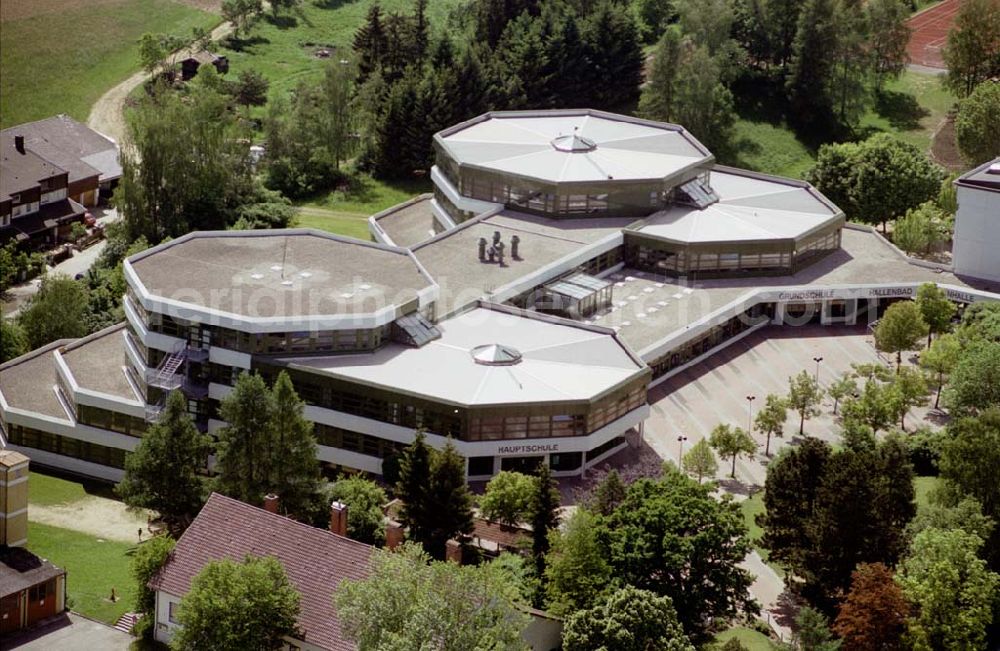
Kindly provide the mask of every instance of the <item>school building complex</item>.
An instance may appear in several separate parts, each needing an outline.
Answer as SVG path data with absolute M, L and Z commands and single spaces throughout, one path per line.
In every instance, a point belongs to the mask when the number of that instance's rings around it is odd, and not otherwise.
M 306 404 L 326 467 L 375 473 L 422 429 L 440 447 L 450 437 L 465 457 L 471 480 L 547 462 L 557 476 L 577 475 L 627 445 L 627 434 L 642 434 L 649 388 L 766 324 L 849 324 L 872 321 L 892 301 L 910 298 L 921 283 L 936 282 L 959 304 L 1000 298 L 989 283 L 911 262 L 872 230 L 845 224 L 843 213 L 807 183 L 716 165 L 712 154 L 681 127 L 594 111 L 492 112 L 435 135 L 434 192 L 371 217 L 371 243 L 306 229 L 190 233 L 126 260 L 125 322 L 79 340 L 57 342 L 0 366 L 0 421 L 4 445 L 26 452 L 37 463 L 111 480 L 120 479 L 125 455 L 160 414 L 168 391 L 184 391 L 193 420 L 207 433 L 224 426 L 217 409 L 242 371 L 256 371 L 269 380 L 286 370 Z

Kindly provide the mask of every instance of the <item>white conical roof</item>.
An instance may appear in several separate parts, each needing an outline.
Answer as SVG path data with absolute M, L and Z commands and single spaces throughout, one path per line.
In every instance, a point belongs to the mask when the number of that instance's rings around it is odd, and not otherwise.
M 488 344 L 474 347 L 470 352 L 473 358 L 477 364 L 490 365 L 511 365 L 519 363 L 522 357 L 521 353 L 517 350 L 511 347 L 500 344 Z

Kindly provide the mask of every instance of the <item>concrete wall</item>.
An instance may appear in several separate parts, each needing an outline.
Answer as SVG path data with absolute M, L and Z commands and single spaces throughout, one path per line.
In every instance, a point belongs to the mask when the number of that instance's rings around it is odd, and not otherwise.
M 1000 282 L 1000 193 L 983 189 L 957 186 L 958 211 L 956 215 L 953 251 L 953 262 L 954 272 L 959 275 L 966 275 Z

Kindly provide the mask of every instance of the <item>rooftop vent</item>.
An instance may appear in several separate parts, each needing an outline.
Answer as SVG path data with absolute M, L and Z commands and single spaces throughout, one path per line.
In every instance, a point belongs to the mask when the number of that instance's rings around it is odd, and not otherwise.
M 555 138 L 551 141 L 552 146 L 559 151 L 573 153 L 589 152 L 595 150 L 597 146 L 594 140 L 575 134 L 562 135 Z
M 475 347 L 470 351 L 475 363 L 482 365 L 493 366 L 508 366 L 517 364 L 521 361 L 522 357 L 521 353 L 515 349 L 511 347 L 499 344 L 488 344 Z
M 1000 162 L 995 162 L 990 165 L 987 170 L 987 174 L 1000 175 Z

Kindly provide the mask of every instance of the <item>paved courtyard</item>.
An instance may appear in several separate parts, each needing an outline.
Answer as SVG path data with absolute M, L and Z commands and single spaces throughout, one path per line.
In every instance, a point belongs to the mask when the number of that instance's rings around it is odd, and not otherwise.
M 0 641 L 0 649 L 16 649 L 23 651 L 125 651 L 130 648 L 133 638 L 128 634 L 106 625 L 80 616 L 73 613 L 68 613 L 56 617 L 33 629 Z
M 727 423 L 747 429 L 750 414 L 748 396 L 757 396 L 752 403 L 754 415 L 763 404 L 767 393 L 788 394 L 788 378 L 806 369 L 812 375 L 816 370 L 815 357 L 822 357 L 818 378 L 824 388 L 854 364 L 879 361 L 866 326 L 809 326 L 799 327 L 766 327 L 729 346 L 705 361 L 665 381 L 650 392 L 651 416 L 646 422 L 645 441 L 663 458 L 677 462 L 680 451 L 678 436 L 686 436 L 684 450 L 706 437 L 718 423 Z M 806 421 L 805 434 L 833 442 L 839 439 L 839 427 L 832 414 L 832 401 L 828 397 L 821 407 L 822 415 Z M 741 457 L 737 464 L 737 480 L 762 487 L 766 474 L 763 436 L 753 433 L 760 445 L 759 452 L 752 461 Z M 798 436 L 799 413 L 790 410 L 784 438 L 771 438 L 771 454 L 792 443 Z M 720 459 L 718 478 L 729 477 L 730 464 Z M 916 422 L 916 414 L 910 418 L 910 426 Z

